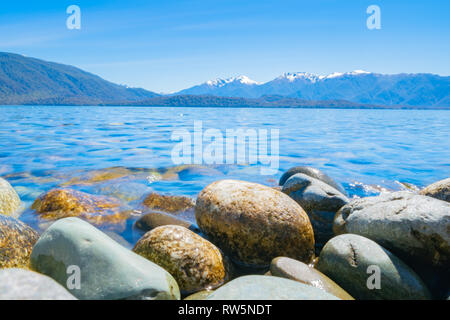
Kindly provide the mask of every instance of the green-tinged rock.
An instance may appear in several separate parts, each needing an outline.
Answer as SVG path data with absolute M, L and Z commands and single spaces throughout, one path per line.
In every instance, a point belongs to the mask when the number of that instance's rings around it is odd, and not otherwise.
M 204 188 L 198 196 L 195 211 L 196 220 L 198 225 L 211 241 L 225 251 L 235 261 L 242 264 L 257 267 L 263 267 L 268 266 L 273 258 L 280 256 L 288 256 L 309 263 L 314 257 L 314 236 L 312 227 L 307 215 L 297 203 L 285 194 L 269 187 L 254 183 L 231 180 L 222 180 L 213 183 Z
M 339 300 L 338 298 L 320 289 L 299 282 L 278 277 L 268 276 L 261 276 L 253 275 L 249 276 L 240 277 L 230 282 L 219 288 L 206 298 L 206 300 Z
M 21 201 L 17 193 L 11 185 L 4 179 L 0 177 L 0 215 L 5 215 L 17 217 L 16 211 L 19 209 Z
M 180 299 L 179 286 L 170 274 L 155 264 L 120 245 L 103 233 L 88 223 L 77 218 L 66 218 L 57 221 L 49 227 L 36 244 L 31 255 L 31 268 L 51 277 L 65 287 L 70 275 L 67 271 L 69 266 L 78 266 L 80 270 L 80 289 L 69 290 L 73 295 L 80 299 Z
M 317 179 L 329 185 L 343 194 L 347 196 L 346 192 L 342 186 L 327 175 L 318 169 L 312 167 L 302 166 L 297 166 L 290 169 L 283 174 L 279 181 L 279 186 L 283 186 L 286 181 L 292 176 L 296 174 L 301 173 L 313 178 Z
M 138 219 L 135 223 L 135 227 L 141 230 L 145 231 L 149 231 L 155 228 L 166 225 L 177 225 L 182 226 L 191 230 L 197 233 L 199 232 L 198 228 L 194 225 L 189 222 L 182 219 L 173 215 L 155 211 L 155 212 L 146 213 Z
M 319 288 L 343 300 L 355 300 L 349 294 L 332 280 L 319 271 L 299 261 L 285 257 L 279 257 L 272 260 L 270 268 L 270 275 L 286 278 Z
M 30 256 L 33 247 L 39 237 L 39 234 L 29 226 L 12 217 L 0 215 L 0 269 L 5 268 L 28 268 Z
M 23 269 L 11 268 L 13 269 L 8 269 L 0 270 L 0 300 L 75 300 L 77 299 L 58 283 L 49 277 L 35 272 Z
M 213 290 L 203 290 L 190 295 L 183 299 L 184 300 L 204 300 L 214 292 Z
M 282 191 L 288 195 L 298 203 L 307 213 L 313 226 L 316 245 L 319 250 L 327 241 L 333 237 L 333 222 L 336 212 L 343 206 L 349 202 L 348 198 L 343 194 L 328 184 L 302 173 L 298 173 L 291 176 L 283 185 Z
M 317 269 L 332 279 L 356 299 L 384 299 L 388 300 L 401 299 L 431 299 L 430 293 L 418 275 L 404 263 L 390 252 L 373 241 L 358 235 L 352 234 L 344 234 L 331 239 L 324 247 L 319 258 Z
M 219 286 L 224 283 L 227 277 L 227 273 L 222 255 L 219 249 L 208 241 L 184 227 L 173 225 L 166 225 L 154 229 L 146 233 L 137 243 L 133 251 L 142 256 L 157 264 L 174 276 L 183 294 L 187 294 L 205 289 L 211 289 Z
M 150 209 L 157 210 L 170 213 L 178 213 L 186 211 L 193 208 L 195 204 L 194 200 L 190 198 L 182 196 L 162 195 L 155 193 L 151 193 L 144 199 L 143 204 L 146 207 Z
M 378 196 L 353 200 L 338 211 L 335 218 L 333 229 L 336 234 L 351 233 L 358 234 L 373 240 L 396 254 L 406 261 L 412 261 L 445 268 L 450 266 L 450 203 L 425 196 L 413 194 L 408 192 L 395 192 Z
M 422 190 L 420 192 L 421 195 L 429 196 L 437 199 L 445 201 L 450 202 L 450 178 L 448 178 L 434 183 L 428 186 Z

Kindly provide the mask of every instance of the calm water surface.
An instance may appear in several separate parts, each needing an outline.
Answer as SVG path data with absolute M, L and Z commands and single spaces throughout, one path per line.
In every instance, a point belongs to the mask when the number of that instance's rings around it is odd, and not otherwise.
M 397 182 L 407 182 L 421 187 L 433 182 L 450 176 L 450 111 L 426 110 L 359 110 L 317 109 L 258 109 L 118 107 L 64 107 L 0 106 L 0 175 L 8 180 L 16 189 L 24 202 L 24 212 L 20 218 L 31 224 L 37 224 L 29 207 L 39 194 L 55 187 L 64 186 L 96 194 L 133 194 L 124 198 L 132 206 L 140 201 L 138 197 L 152 190 L 158 192 L 194 196 L 208 183 L 225 177 L 274 185 L 283 172 L 294 165 L 310 165 L 321 169 L 343 184 L 351 196 L 363 196 L 377 194 L 381 189 L 399 190 L 403 187 Z M 179 176 L 168 173 L 177 171 L 171 157 L 172 150 L 177 143 L 171 140 L 172 131 L 185 128 L 192 133 L 194 126 L 194 121 L 203 121 L 203 129 L 216 128 L 225 134 L 225 129 L 279 129 L 280 134 L 279 145 L 280 161 L 278 173 L 272 176 L 261 176 L 259 165 L 217 165 L 198 172 L 188 172 Z M 113 178 L 93 183 L 82 183 L 83 179 L 113 171 Z M 132 232 L 130 228 L 121 233 L 125 239 L 132 241 Z

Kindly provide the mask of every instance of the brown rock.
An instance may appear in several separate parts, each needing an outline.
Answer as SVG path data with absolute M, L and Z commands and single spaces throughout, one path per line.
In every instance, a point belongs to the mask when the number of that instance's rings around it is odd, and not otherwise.
M 189 230 L 181 226 L 168 225 L 156 228 L 146 233 L 137 243 L 133 251 L 142 256 L 157 264 L 169 272 L 176 280 L 183 294 L 195 292 L 205 289 L 215 288 L 225 282 L 227 275 L 223 257 L 219 249 L 211 243 Z
M 129 216 L 129 212 L 123 211 L 118 200 L 108 197 L 91 195 L 86 193 L 69 189 L 53 189 L 36 199 L 31 208 L 37 212 L 41 218 L 49 220 L 55 220 L 68 217 L 79 217 L 84 219 L 95 225 L 99 225 L 105 223 L 123 223 Z
M 189 229 L 193 231 L 199 231 L 193 224 L 177 217 L 166 213 L 160 212 L 154 211 L 156 212 L 151 212 L 146 214 L 142 216 L 136 221 L 135 226 L 139 229 L 145 231 L 149 231 L 155 228 L 166 225 L 175 225 L 182 226 Z
M 272 188 L 254 183 L 232 180 L 222 180 L 213 183 L 204 188 L 198 196 L 195 211 L 197 223 L 202 231 L 216 244 L 222 249 L 229 253 L 233 260 L 242 264 L 258 267 L 268 266 L 273 258 L 280 256 L 288 256 L 308 263 L 314 258 L 314 236 L 312 227 L 307 215 L 301 207 L 287 195 Z
M 450 202 L 450 178 L 448 178 L 434 183 L 428 186 L 422 190 L 420 192 L 421 195 L 429 196 L 437 199 L 445 201 Z
M 170 213 L 179 213 L 185 211 L 194 207 L 196 203 L 190 198 L 182 196 L 178 196 L 162 195 L 155 193 L 150 193 L 144 200 L 143 205 L 151 209 L 158 210 Z
M 332 280 L 319 271 L 299 261 L 285 257 L 278 257 L 271 261 L 270 271 L 271 275 L 286 278 L 307 284 L 319 288 L 343 300 L 354 300 L 354 298 Z
M 29 226 L 14 218 L 0 214 L 0 269 L 5 268 L 28 268 L 30 255 L 33 247 L 39 237 L 39 234 Z

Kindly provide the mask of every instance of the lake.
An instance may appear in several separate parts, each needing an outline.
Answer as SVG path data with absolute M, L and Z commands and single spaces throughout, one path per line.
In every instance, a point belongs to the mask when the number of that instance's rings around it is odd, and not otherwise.
M 132 205 L 139 202 L 138 196 L 150 191 L 195 197 L 200 190 L 212 181 L 227 178 L 251 181 L 273 186 L 285 170 L 297 165 L 308 165 L 321 169 L 343 185 L 351 196 L 377 195 L 381 190 L 400 190 L 404 188 L 400 183 L 407 183 L 420 187 L 450 176 L 450 110 L 389 110 L 238 108 L 99 107 L 9 106 L 0 106 L 0 176 L 5 178 L 16 188 L 24 203 L 24 212 L 20 218 L 33 225 L 37 223 L 29 207 L 38 195 L 55 187 L 63 186 L 91 193 L 108 195 L 124 193 L 137 195 L 123 198 Z M 171 153 L 178 142 L 171 139 L 173 132 L 182 130 L 193 133 L 195 121 L 202 123 L 204 133 L 209 129 L 225 133 L 227 129 L 279 130 L 279 166 L 273 175 L 261 175 L 261 163 L 239 164 L 215 164 L 179 175 Z M 96 175 L 103 177 L 87 184 L 83 181 Z M 122 234 L 128 241 L 132 238 L 129 230 Z

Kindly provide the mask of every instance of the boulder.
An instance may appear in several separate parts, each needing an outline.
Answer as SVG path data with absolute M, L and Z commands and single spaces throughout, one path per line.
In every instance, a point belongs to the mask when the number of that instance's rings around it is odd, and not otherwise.
M 428 196 L 441 200 L 445 201 L 450 202 L 450 178 L 448 178 L 434 183 L 421 190 L 420 193 L 422 195 Z
M 180 293 L 177 283 L 169 273 L 157 265 L 127 249 L 113 240 L 105 234 L 86 222 L 77 218 L 66 218 L 57 221 L 44 232 L 34 247 L 31 256 L 31 268 L 36 271 L 49 276 L 65 287 L 75 274 L 69 272 L 69 266 L 74 266 L 79 269 L 79 278 L 80 284 L 79 289 L 75 288 L 68 290 L 76 297 L 83 300 L 98 299 L 112 300 L 125 299 L 180 299 Z
M 333 229 L 336 234 L 350 233 L 358 234 L 373 240 L 396 254 L 405 260 L 418 262 L 441 267 L 449 266 L 450 260 L 450 203 L 429 197 L 405 192 L 396 192 L 378 196 L 359 199 L 354 200 L 345 206 L 336 214 Z
M 273 258 L 280 256 L 287 256 L 308 263 L 314 258 L 314 236 L 312 227 L 307 215 L 295 201 L 283 193 L 268 187 L 254 183 L 232 180 L 220 180 L 205 187 L 198 195 L 195 213 L 197 224 L 210 240 L 226 252 L 234 261 L 247 266 L 264 267 L 268 266 Z
M 425 285 L 416 273 L 392 253 L 371 240 L 355 234 L 344 234 L 331 239 L 324 247 L 320 254 L 317 269 L 332 279 L 356 299 L 372 299 L 376 300 L 381 299 L 391 300 L 398 299 L 404 300 L 430 299 L 431 295 Z
M 282 191 L 288 195 L 298 203 L 307 213 L 313 226 L 316 244 L 320 249 L 327 241 L 333 237 L 333 222 L 336 212 L 343 206 L 349 202 L 348 198 L 343 194 L 328 184 L 317 179 L 301 173 L 298 173 L 291 176 L 283 185 Z
M 279 186 L 283 186 L 286 181 L 292 176 L 296 174 L 301 173 L 311 177 L 319 180 L 329 185 L 343 194 L 347 195 L 345 190 L 342 185 L 333 180 L 333 179 L 318 169 L 312 167 L 302 166 L 298 166 L 291 168 L 283 174 L 279 181 Z
M 0 269 L 5 268 L 28 268 L 30 256 L 33 247 L 39 237 L 39 234 L 29 226 L 12 217 L 0 215 Z
M 218 248 L 208 241 L 184 227 L 173 225 L 166 225 L 154 229 L 148 232 L 138 241 L 133 250 L 136 253 L 159 265 L 173 275 L 177 282 L 183 294 L 188 294 L 205 289 L 213 289 L 223 284 L 227 277 L 227 273 L 222 255 Z
M 272 260 L 270 267 L 270 275 L 290 279 L 296 281 L 319 288 L 343 300 L 355 300 L 349 294 L 335 283 L 335 282 L 319 271 L 299 261 L 285 257 L 279 257 Z
M 240 277 L 230 282 L 219 288 L 206 298 L 206 300 L 339 300 L 338 298 L 320 289 L 299 282 L 278 277 L 268 276 L 251 275 Z
M 0 270 L 0 300 L 77 300 L 74 296 L 68 292 L 65 288 L 49 277 L 32 271 L 16 268 Z
M 17 217 L 16 211 L 19 209 L 21 201 L 17 193 L 11 185 L 4 179 L 0 177 L 0 215 L 9 215 Z

